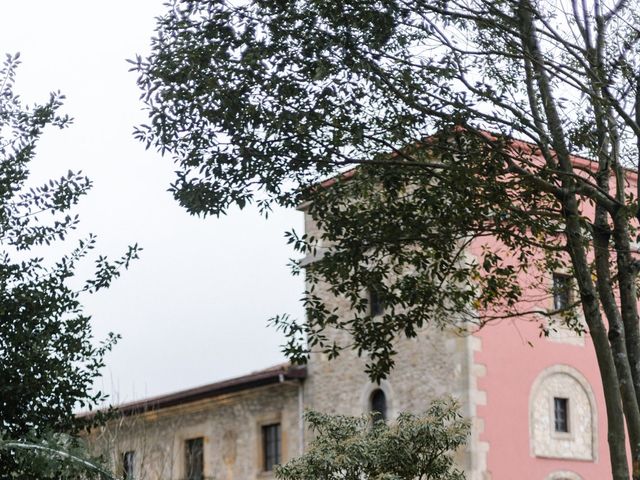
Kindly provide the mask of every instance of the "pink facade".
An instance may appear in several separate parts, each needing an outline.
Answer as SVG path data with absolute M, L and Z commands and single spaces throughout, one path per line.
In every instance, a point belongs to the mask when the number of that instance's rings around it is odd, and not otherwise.
M 476 335 L 481 341 L 481 350 L 475 353 L 475 362 L 486 367 L 486 374 L 478 380 L 478 389 L 486 393 L 486 405 L 477 406 L 477 414 L 484 424 L 484 430 L 480 435 L 480 440 L 488 443 L 487 470 L 491 479 L 497 480 L 517 478 L 546 479 L 555 472 L 567 471 L 576 473 L 583 479 L 602 479 L 610 477 L 610 467 L 607 443 L 605 410 L 601 383 L 592 345 L 587 335 L 584 345 L 563 343 L 539 337 L 540 330 L 536 322 L 516 321 L 506 321 L 501 324 L 488 327 L 479 331 Z M 584 376 L 593 389 L 596 403 L 596 425 L 597 453 L 593 461 L 544 457 L 532 455 L 531 414 L 531 400 L 532 388 L 537 377 L 547 369 L 556 365 L 566 365 L 574 368 Z
M 486 464 L 486 477 L 495 480 L 518 478 L 554 480 L 595 479 L 610 478 L 611 474 L 607 438 L 606 414 L 602 384 L 592 342 L 588 334 L 578 336 L 564 329 L 547 337 L 541 335 L 540 325 L 547 321 L 543 316 L 535 314 L 525 318 L 504 320 L 497 324 L 489 325 L 473 334 L 479 341 L 479 346 L 474 353 L 473 363 L 481 366 L 483 374 L 477 379 L 477 389 L 486 396 L 486 400 L 477 405 L 477 416 L 481 425 L 478 440 L 487 447 Z M 535 393 L 542 378 L 555 371 L 564 376 L 567 389 L 584 390 L 591 399 L 592 419 L 583 410 L 571 412 L 572 392 L 562 393 L 562 386 L 554 386 L 556 393 Z M 534 285 L 524 295 L 532 299 L 526 310 L 542 309 L 553 310 L 553 300 L 549 295 L 552 285 L 552 272 L 537 272 L 538 278 L 522 278 L 522 285 Z M 553 398 L 567 398 L 572 423 L 565 434 L 554 432 Z M 571 443 L 578 441 L 578 436 L 588 437 L 586 431 L 579 432 L 586 422 L 592 422 L 591 429 L 593 451 L 590 459 L 572 450 Z M 635 191 L 637 177 L 635 172 L 627 172 L 628 190 Z M 584 158 L 574 157 L 574 162 L 586 169 L 594 169 L 594 164 Z M 536 439 L 536 423 L 545 422 L 540 413 L 549 417 L 548 423 L 551 427 L 540 426 Z M 587 206 L 584 214 L 593 219 L 593 206 Z M 546 292 L 540 289 L 540 278 L 544 278 L 542 285 L 546 285 Z M 494 243 L 491 248 L 499 250 L 500 246 Z

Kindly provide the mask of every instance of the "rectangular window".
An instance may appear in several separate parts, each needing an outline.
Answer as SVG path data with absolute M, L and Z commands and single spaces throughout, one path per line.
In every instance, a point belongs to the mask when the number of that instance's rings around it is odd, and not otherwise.
M 369 314 L 373 317 L 383 314 L 384 306 L 379 294 L 375 289 L 369 289 L 368 293 L 369 309 Z
M 280 464 L 281 460 L 281 430 L 279 422 L 278 424 L 274 424 L 262 426 L 263 456 L 263 469 L 266 471 L 272 471 L 275 465 Z
M 122 478 L 125 480 L 132 480 L 134 477 L 135 453 L 134 451 L 127 451 L 122 454 Z
M 556 432 L 569 432 L 569 424 L 568 409 L 569 407 L 567 398 L 554 397 L 554 424 Z
M 196 438 L 185 440 L 185 473 L 186 480 L 203 480 L 204 476 L 203 440 L 203 437 Z
M 567 275 L 553 273 L 553 288 L 554 310 L 562 310 L 568 308 L 571 302 L 571 277 Z

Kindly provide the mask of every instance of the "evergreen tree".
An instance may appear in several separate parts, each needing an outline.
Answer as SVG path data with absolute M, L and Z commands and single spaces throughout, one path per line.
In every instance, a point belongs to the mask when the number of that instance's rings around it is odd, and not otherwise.
M 92 390 L 94 381 L 104 364 L 104 357 L 118 337 L 112 334 L 100 343 L 93 339 L 89 316 L 83 310 L 80 297 L 107 287 L 138 254 L 139 248 L 134 245 L 121 258 L 111 261 L 100 255 L 95 261 L 95 276 L 83 282 L 73 277 L 78 263 L 93 250 L 96 240 L 92 235 L 69 247 L 69 253 L 59 258 L 46 258 L 47 246 L 65 241 L 78 224 L 78 217 L 70 211 L 91 186 L 90 180 L 79 172 L 70 171 L 59 178 L 37 186 L 29 184 L 30 164 L 34 157 L 38 141 L 46 127 L 66 128 L 71 118 L 58 112 L 64 97 L 59 93 L 52 93 L 46 102 L 26 107 L 14 90 L 14 78 L 19 61 L 17 55 L 7 57 L 0 71 L 0 423 L 0 478 L 58 478 L 67 467 L 52 470 L 50 461 L 42 457 L 44 449 L 11 448 L 13 441 L 51 441 L 64 439 L 61 446 L 75 449 L 75 441 L 65 435 L 77 433 L 88 421 L 74 416 L 74 410 L 92 408 L 105 398 L 101 392 Z

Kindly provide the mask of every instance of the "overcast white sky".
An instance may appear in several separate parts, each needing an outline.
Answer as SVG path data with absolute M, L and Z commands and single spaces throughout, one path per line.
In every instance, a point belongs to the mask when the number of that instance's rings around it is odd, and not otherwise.
M 59 89 L 67 96 L 64 111 L 74 117 L 74 124 L 65 131 L 49 130 L 38 148 L 34 176 L 41 179 L 61 175 L 69 169 L 82 170 L 94 181 L 94 187 L 80 205 L 81 233 L 93 232 L 98 235 L 98 251 L 113 257 L 123 253 L 129 243 L 139 242 L 144 249 L 140 259 L 108 290 L 86 300 L 86 311 L 93 315 L 94 332 L 99 340 L 112 330 L 123 337 L 108 358 L 103 380 L 97 385 L 111 394 L 117 403 L 220 380 L 284 361 L 278 349 L 283 340 L 265 321 L 274 314 L 288 312 L 299 317 L 303 312 L 298 301 L 303 290 L 302 279 L 291 277 L 286 264 L 294 254 L 285 244 L 282 233 L 293 226 L 300 231 L 303 217 L 296 211 L 279 211 L 266 221 L 253 210 L 237 211 L 222 219 L 189 217 L 166 191 L 173 175 L 172 161 L 144 148 L 130 135 L 135 124 L 145 121 L 134 74 L 128 71 L 127 58 L 146 53 L 155 24 L 154 17 L 163 11 L 162 0 L 112 0 L 108 2 L 74 0 L 0 2 L 0 54 L 20 52 L 22 63 L 17 76 L 17 89 L 28 103 L 44 100 L 50 91 Z M 62 245 L 58 253 L 72 247 Z

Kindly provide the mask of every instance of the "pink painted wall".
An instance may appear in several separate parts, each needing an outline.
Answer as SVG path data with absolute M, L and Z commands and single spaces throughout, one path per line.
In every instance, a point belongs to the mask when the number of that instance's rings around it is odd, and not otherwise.
M 484 422 L 484 430 L 480 435 L 480 441 L 489 442 L 487 462 L 491 480 L 532 479 L 545 480 L 550 473 L 563 470 L 575 472 L 585 480 L 611 478 L 610 462 L 607 442 L 606 413 L 601 382 L 593 346 L 589 336 L 585 336 L 584 346 L 561 343 L 540 336 L 540 317 L 514 320 L 503 320 L 500 324 L 487 325 L 474 334 L 481 342 L 481 349 L 474 354 L 475 363 L 486 366 L 486 375 L 478 379 L 478 389 L 486 393 L 486 406 L 478 406 L 477 414 Z M 579 371 L 589 382 L 595 396 L 597 408 L 597 432 L 598 452 L 596 461 L 569 460 L 535 457 L 531 452 L 529 407 L 531 388 L 535 380 L 545 369 L 555 365 L 568 365 Z M 530 297 L 536 299 L 524 309 L 530 310 L 533 305 L 542 308 L 552 308 L 552 299 L 540 300 L 546 293 L 529 288 Z M 637 178 L 635 172 L 627 171 L 627 191 L 635 193 Z M 573 161 L 584 168 L 592 169 L 596 166 L 585 158 L 574 157 Z M 585 202 L 583 214 L 593 219 L 593 206 Z M 522 278 L 522 285 L 531 285 L 536 283 L 535 279 Z M 481 245 L 480 241 L 472 247 L 473 254 L 479 254 Z M 551 271 L 532 275 L 546 275 L 551 286 Z M 500 248 L 499 244 L 493 242 L 492 248 Z
M 539 328 L 535 321 L 504 321 L 499 325 L 492 325 L 480 330 L 476 335 L 482 342 L 481 351 L 475 353 L 475 362 L 486 366 L 486 375 L 478 380 L 478 388 L 486 393 L 487 404 L 478 408 L 478 417 L 484 420 L 484 430 L 479 439 L 489 443 L 488 468 L 492 480 L 527 479 L 546 479 L 550 473 L 560 470 L 569 470 L 579 474 L 585 480 L 610 478 L 610 466 L 607 443 L 605 409 L 600 378 L 592 345 L 588 336 L 584 347 L 554 342 L 545 338 L 539 338 Z M 598 456 L 596 462 L 532 457 L 529 436 L 529 398 L 532 385 L 539 374 L 546 368 L 558 364 L 570 365 L 582 373 L 593 389 L 597 404 Z

